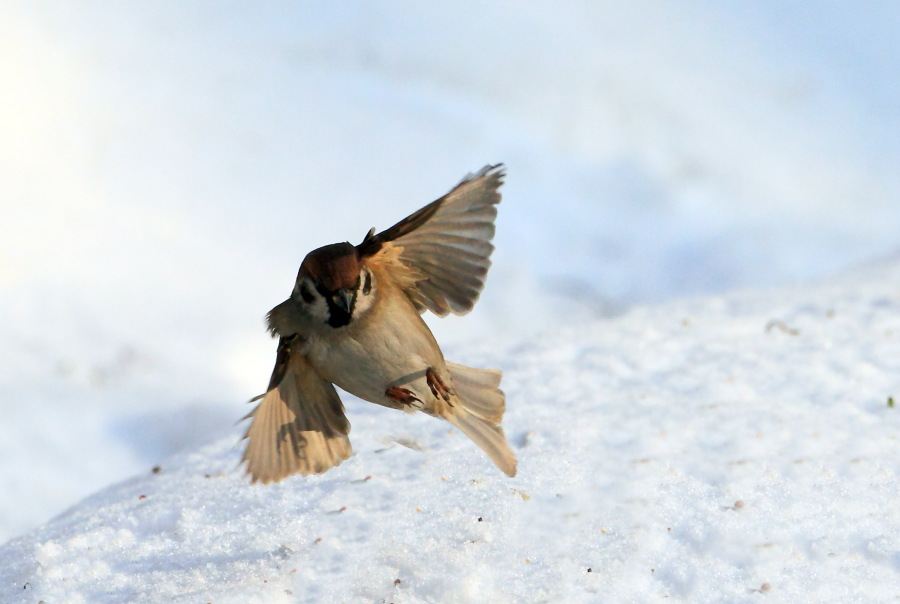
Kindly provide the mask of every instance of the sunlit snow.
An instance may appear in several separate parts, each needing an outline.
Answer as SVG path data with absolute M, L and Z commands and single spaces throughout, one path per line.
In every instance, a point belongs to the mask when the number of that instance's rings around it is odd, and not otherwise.
M 888 601 L 900 598 L 900 514 L 897 488 L 900 378 L 900 142 L 899 9 L 890 3 L 535 3 L 103 3 L 81 0 L 69 3 L 9 2 L 0 8 L 0 486 L 0 602 L 361 602 Z M 289 293 L 300 260 L 310 249 L 391 225 L 488 162 L 508 165 L 491 272 L 477 309 L 465 317 L 429 321 L 450 360 L 503 369 L 508 405 L 504 425 L 520 461 L 518 477 L 506 479 L 466 437 L 431 418 L 399 414 L 345 396 L 355 455 L 327 474 L 252 487 L 238 466 L 245 402 L 265 387 L 275 352 L 262 316 Z

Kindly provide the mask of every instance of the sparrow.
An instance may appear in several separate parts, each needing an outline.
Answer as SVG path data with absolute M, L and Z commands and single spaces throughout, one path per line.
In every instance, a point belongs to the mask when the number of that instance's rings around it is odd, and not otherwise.
M 407 412 L 419 411 L 448 422 L 470 437 L 508 477 L 516 474 L 516 459 L 500 425 L 505 409 L 505 395 L 499 388 L 502 372 L 492 369 L 478 369 L 448 362 L 422 316 L 426 309 L 440 317 L 470 312 L 481 293 L 490 264 L 497 211 L 505 170 L 501 163 L 468 175 L 453 190 L 382 232 L 369 231 L 360 244 L 336 243 L 315 249 L 303 259 L 290 297 L 267 313 L 269 333 L 278 340 L 275 364 L 266 393 L 253 399 L 260 403 L 244 418 L 252 421 L 244 436 L 247 443 L 242 459 L 253 482 L 269 483 L 296 474 L 321 474 L 350 457 L 349 424 L 335 386 L 368 402 Z

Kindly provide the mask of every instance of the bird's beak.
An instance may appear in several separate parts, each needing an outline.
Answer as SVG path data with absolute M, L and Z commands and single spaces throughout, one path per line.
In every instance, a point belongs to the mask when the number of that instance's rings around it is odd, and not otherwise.
M 349 314 L 350 314 L 354 303 L 355 293 L 345 289 L 342 289 L 335 293 L 333 297 L 334 303 L 340 308 Z

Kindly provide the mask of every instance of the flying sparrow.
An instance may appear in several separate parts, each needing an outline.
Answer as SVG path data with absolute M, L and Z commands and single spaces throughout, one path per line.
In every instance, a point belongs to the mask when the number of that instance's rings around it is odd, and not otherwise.
M 501 371 L 471 368 L 446 361 L 433 335 L 420 316 L 427 309 L 439 316 L 469 313 L 479 296 L 488 270 L 504 168 L 491 165 L 468 177 L 448 193 L 379 234 L 372 228 L 359 245 L 336 243 L 312 251 L 303 259 L 291 296 L 267 314 L 269 332 L 279 338 L 275 365 L 266 393 L 254 399 L 262 401 L 247 417 L 253 419 L 244 437 L 248 442 L 243 457 L 253 481 L 272 482 L 294 474 L 322 473 L 346 460 L 352 451 L 348 437 L 350 426 L 334 385 L 366 401 L 409 412 L 420 411 L 452 423 L 476 443 L 505 474 L 515 476 L 517 462 L 500 426 L 506 401 L 499 387 Z

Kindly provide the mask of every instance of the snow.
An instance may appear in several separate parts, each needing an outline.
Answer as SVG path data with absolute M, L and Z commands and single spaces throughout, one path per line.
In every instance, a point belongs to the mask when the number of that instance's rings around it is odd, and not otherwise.
M 897 7 L 890 3 L 819 3 L 813 16 L 805 3 L 693 4 L 394 3 L 376 8 L 347 2 L 266 5 L 168 2 L 112 5 L 85 1 L 67 4 L 11 2 L 0 7 L 0 182 L 0 412 L 0 598 L 2 602 L 643 601 L 884 601 L 900 597 L 897 413 L 900 338 L 898 163 Z M 287 295 L 300 258 L 312 248 L 387 226 L 452 187 L 464 174 L 496 160 L 508 164 L 492 269 L 482 300 L 470 316 L 430 322 L 451 361 L 503 368 L 508 409 L 504 424 L 520 460 L 519 476 L 507 480 L 466 438 L 431 418 L 404 416 L 346 397 L 355 456 L 326 475 L 252 487 L 237 468 L 245 403 L 266 384 L 275 352 L 261 316 Z
M 616 319 L 595 322 L 501 350 L 487 344 L 467 346 L 467 359 L 504 365 L 510 406 L 505 425 L 520 457 L 520 476 L 509 481 L 464 437 L 429 417 L 414 421 L 358 401 L 349 404 L 356 455 L 323 476 L 291 479 L 270 487 L 251 486 L 235 468 L 239 455 L 233 434 L 167 459 L 157 473 L 147 472 L 96 493 L 46 525 L 0 549 L 5 602 L 213 601 L 222 602 L 646 601 L 666 597 L 695 602 L 754 601 L 763 592 L 780 601 L 883 601 L 897 597 L 900 518 L 896 505 L 898 415 L 886 404 L 900 370 L 900 299 L 893 284 L 900 278 L 900 262 L 855 279 L 843 279 L 813 288 L 700 299 L 634 308 Z

